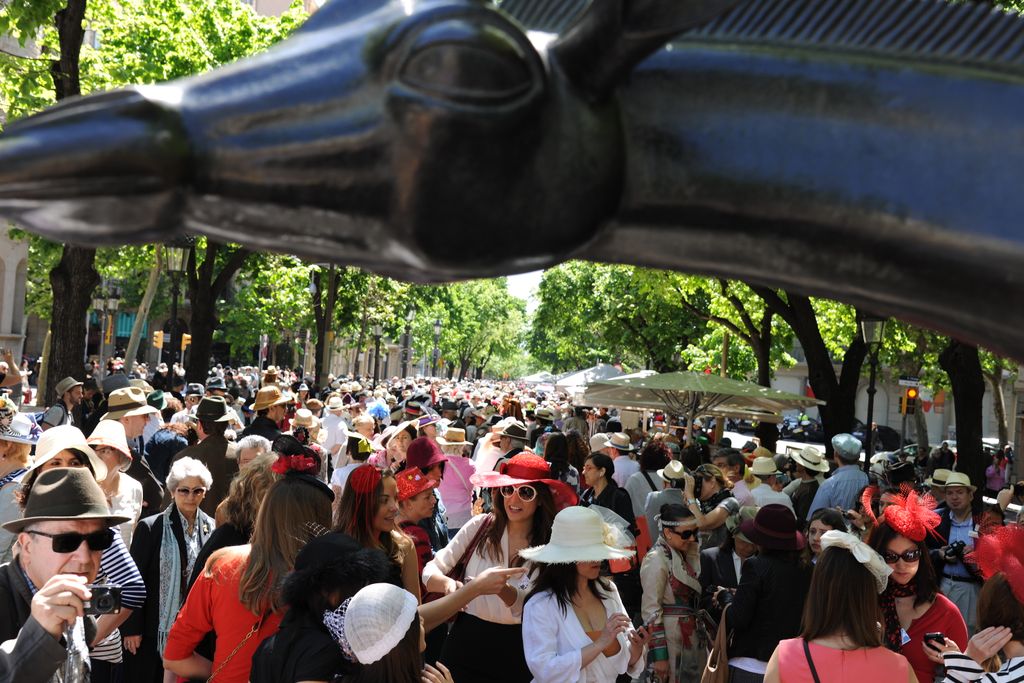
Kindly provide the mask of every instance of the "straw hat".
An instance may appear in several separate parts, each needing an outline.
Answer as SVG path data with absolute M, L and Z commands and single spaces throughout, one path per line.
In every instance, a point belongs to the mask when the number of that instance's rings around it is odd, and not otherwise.
M 345 410 L 346 406 L 341 397 L 336 394 L 329 397 L 325 407 L 328 410 L 334 412 L 339 412 Z
M 751 468 L 751 473 L 756 476 L 769 476 L 781 474 L 776 465 L 773 457 L 756 457 Z
M 144 390 L 137 387 L 131 386 L 115 390 L 107 398 L 107 413 L 102 416 L 101 420 L 118 420 L 123 417 L 128 417 L 153 414 L 158 414 L 159 410 L 148 404 L 147 394 Z
M 609 439 L 610 445 L 620 452 L 632 452 L 636 450 L 636 448 L 632 443 L 628 434 L 620 432 L 611 434 Z
M 924 483 L 931 488 L 942 488 L 946 486 L 946 482 L 948 478 L 953 472 L 947 469 L 939 468 L 934 471 L 931 477 L 924 482 Z
M 471 445 L 465 440 L 466 432 L 463 428 L 448 427 L 443 436 L 439 436 L 436 440 L 439 445 L 444 446 L 462 446 Z
M 828 472 L 829 466 L 820 453 L 812 447 L 806 446 L 798 453 L 792 455 L 791 459 L 808 470 L 819 472 Z
M 977 490 L 977 487 L 971 484 L 969 477 L 965 473 L 959 472 L 951 472 L 947 477 L 944 485 L 947 490 L 953 487 L 964 487 L 969 489 L 972 493 Z
M 45 430 L 37 442 L 32 463 L 28 468 L 29 472 L 38 468 L 66 449 L 78 451 L 87 457 L 92 467 L 97 481 L 101 481 L 105 479 L 107 472 L 107 467 L 88 443 L 84 435 L 78 428 L 71 425 L 62 425 Z
M 72 519 L 83 520 L 102 520 L 108 527 L 130 521 L 129 517 L 112 515 L 104 493 L 92 475 L 83 468 L 56 468 L 41 473 L 34 485 L 27 501 L 23 517 L 3 524 L 5 530 L 16 533 L 36 522 Z
M 668 481 L 672 481 L 682 479 L 686 472 L 686 469 L 683 463 L 677 460 L 671 460 L 666 467 L 657 471 L 657 475 Z
M 286 404 L 292 400 L 290 395 L 282 394 L 281 390 L 275 385 L 271 384 L 263 387 L 258 390 L 253 406 L 253 410 L 257 412 L 267 409 L 275 405 Z
M 115 449 L 120 457 L 120 465 L 118 469 L 122 472 L 126 472 L 132 463 L 131 452 L 128 445 L 124 426 L 119 421 L 111 420 L 101 420 L 87 439 L 87 443 L 94 447 L 105 446 Z
M 598 513 L 585 507 L 575 506 L 563 509 L 556 515 L 552 528 L 551 539 L 548 544 L 526 549 L 519 552 L 520 557 L 526 560 L 549 564 L 566 564 L 578 562 L 592 562 L 615 559 L 628 559 L 635 553 L 631 550 L 618 548 L 608 544 L 606 540 L 608 535 L 606 525 Z

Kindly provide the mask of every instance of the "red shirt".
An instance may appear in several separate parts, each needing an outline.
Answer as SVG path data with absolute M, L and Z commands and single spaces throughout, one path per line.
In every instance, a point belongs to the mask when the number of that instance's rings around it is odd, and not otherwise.
M 942 632 L 948 638 L 956 643 L 961 651 L 965 651 L 968 641 L 967 628 L 959 610 L 951 601 L 942 594 L 938 594 L 933 604 L 925 614 L 913 621 L 907 631 L 910 641 L 902 646 L 900 651 L 907 659 L 914 670 L 918 680 L 922 682 L 934 680 L 937 666 L 928 658 L 923 649 L 923 635 L 929 632 Z
M 195 582 L 170 631 L 164 655 L 167 660 L 180 660 L 190 657 L 208 631 L 217 632 L 217 642 L 213 662 L 213 671 L 217 671 L 220 665 L 248 634 L 260 618 L 242 605 L 239 600 L 239 584 L 242 573 L 248 562 L 250 545 L 228 548 L 226 554 L 218 559 L 209 577 L 204 572 Z M 284 613 L 271 613 L 264 619 L 260 628 L 230 660 L 216 677 L 218 683 L 245 683 L 249 680 L 252 658 L 259 644 L 266 638 L 276 633 Z

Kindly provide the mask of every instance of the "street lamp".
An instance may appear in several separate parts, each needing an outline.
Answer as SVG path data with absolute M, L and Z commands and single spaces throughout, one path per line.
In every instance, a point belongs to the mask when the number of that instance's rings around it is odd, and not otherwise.
M 165 245 L 167 271 L 171 280 L 172 293 L 171 310 L 171 336 L 170 340 L 171 370 L 173 377 L 174 365 L 178 359 L 179 348 L 178 299 L 180 292 L 180 282 L 182 275 L 186 272 L 188 255 L 192 245 L 192 240 L 187 237 L 180 237 Z
M 884 336 L 885 318 L 880 317 L 865 313 L 860 316 L 860 327 L 863 340 L 868 350 L 868 356 L 870 371 L 869 377 L 866 434 L 864 469 L 866 473 L 870 468 L 870 462 L 873 455 L 873 409 L 878 358 L 878 353 Z
M 442 326 L 442 323 L 440 319 L 435 319 L 433 326 L 434 336 L 434 344 L 432 358 L 432 376 L 435 377 L 438 375 L 439 347 L 439 339 Z
M 372 330 L 375 340 L 374 363 L 374 374 L 373 378 L 374 388 L 376 389 L 379 379 L 379 371 L 380 367 L 379 360 L 381 338 L 383 333 L 382 326 L 378 323 L 373 326 Z
M 403 383 L 408 374 L 408 369 L 411 353 L 411 326 L 416 314 L 415 307 L 410 307 L 407 312 L 405 318 L 406 323 L 404 333 L 401 370 Z

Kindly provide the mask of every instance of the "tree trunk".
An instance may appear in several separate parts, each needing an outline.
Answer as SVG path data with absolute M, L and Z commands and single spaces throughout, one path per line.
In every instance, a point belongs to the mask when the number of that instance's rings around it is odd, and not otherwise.
M 162 245 L 156 245 L 154 252 L 154 265 L 150 273 L 145 292 L 137 311 L 125 357 L 126 365 L 135 362 L 140 344 L 143 326 L 148 318 L 151 306 L 159 285 L 159 277 L 162 267 Z
M 45 392 L 45 388 L 47 384 L 49 359 L 51 352 L 52 329 L 48 329 L 44 339 L 42 351 L 42 360 L 40 363 L 40 373 L 37 379 L 37 388 L 34 405 L 37 407 L 43 407 L 47 406 L 47 398 Z
M 952 339 L 939 356 L 939 363 L 950 379 L 955 406 L 957 452 L 957 470 L 967 474 L 974 485 L 981 486 L 984 481 L 984 471 L 987 465 L 984 460 L 982 448 L 982 403 L 985 390 L 985 383 L 976 347 Z
M 313 305 L 316 324 L 315 380 L 318 388 L 322 388 L 326 386 L 329 369 L 329 360 L 331 341 L 329 332 L 333 326 L 334 307 L 339 279 L 337 267 L 330 266 L 326 280 L 322 276 L 322 271 L 318 270 L 314 275 L 314 281 L 316 285 L 316 292 L 313 297 Z
M 1003 388 L 1003 368 L 1001 362 L 997 362 L 994 370 L 990 373 L 985 373 L 985 378 L 988 382 L 992 390 L 994 415 L 997 421 L 999 444 L 1000 448 L 1004 447 L 1009 440 L 1009 433 L 1006 410 L 1005 399 Z
M 919 405 L 918 409 L 915 412 L 913 417 L 919 453 L 930 453 L 930 448 L 928 430 L 924 412 Z
M 47 355 L 46 382 L 37 384 L 45 405 L 50 405 L 56 384 L 67 375 L 82 379 L 84 375 L 85 340 L 87 332 L 87 316 L 93 291 L 101 280 L 94 267 L 95 249 L 64 245 L 61 261 L 49 273 L 53 301 L 50 319 L 50 335 L 58 341 L 51 344 L 51 352 Z M 86 0 L 68 0 L 66 8 L 56 13 L 54 23 L 58 35 L 60 50 L 59 59 L 51 61 L 50 71 L 57 101 L 81 94 L 79 61 L 84 30 L 82 25 L 86 10 Z
M 459 371 L 458 380 L 461 381 L 466 378 L 470 370 L 472 363 L 471 359 L 465 358 L 460 360 L 459 365 Z
M 56 384 L 67 375 L 83 380 L 86 336 L 86 318 L 90 305 L 92 292 L 100 282 L 100 278 L 94 267 L 95 250 L 65 245 L 60 262 L 51 271 L 49 276 L 53 297 L 50 330 L 53 340 L 48 362 L 48 371 L 45 386 L 39 387 L 48 406 L 52 401 Z
M 242 267 L 251 252 L 242 248 L 237 248 L 228 255 L 220 271 L 216 271 L 217 254 L 227 249 L 227 245 L 208 239 L 202 264 L 197 264 L 196 248 L 191 249 L 188 259 L 188 289 L 191 308 L 190 325 L 191 342 L 186 369 L 186 377 L 188 382 L 205 382 L 208 376 L 214 334 L 219 323 L 216 308 L 217 301 L 221 297 L 234 274 Z
M 356 351 L 353 375 L 354 378 L 358 378 L 363 368 L 362 361 L 366 359 L 366 354 L 364 351 L 364 347 L 368 325 L 368 307 L 364 305 L 359 331 L 356 343 Z

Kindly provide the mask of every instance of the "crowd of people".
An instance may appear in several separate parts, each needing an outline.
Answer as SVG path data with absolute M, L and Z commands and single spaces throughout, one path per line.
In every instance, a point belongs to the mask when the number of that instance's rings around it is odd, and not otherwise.
M 949 459 L 923 469 L 910 462 L 881 460 L 865 472 L 859 439 L 844 433 L 831 439 L 831 462 L 812 446 L 791 455 L 776 455 L 753 439 L 737 445 L 665 414 L 627 425 L 614 409 L 572 405 L 567 397 L 516 383 L 392 378 L 377 385 L 332 376 L 325 387 L 284 369 L 214 368 L 205 384 L 183 382 L 176 369 L 135 367 L 130 375 L 112 365 L 103 380 L 64 378 L 44 411 L 30 414 L 0 395 L 0 680 L 22 682 L 137 681 L 451 683 L 592 683 L 724 681 L 1024 681 L 1024 529 L 1016 524 L 1024 483 L 1010 484 L 1006 458 L 995 459 L 981 490 Z

